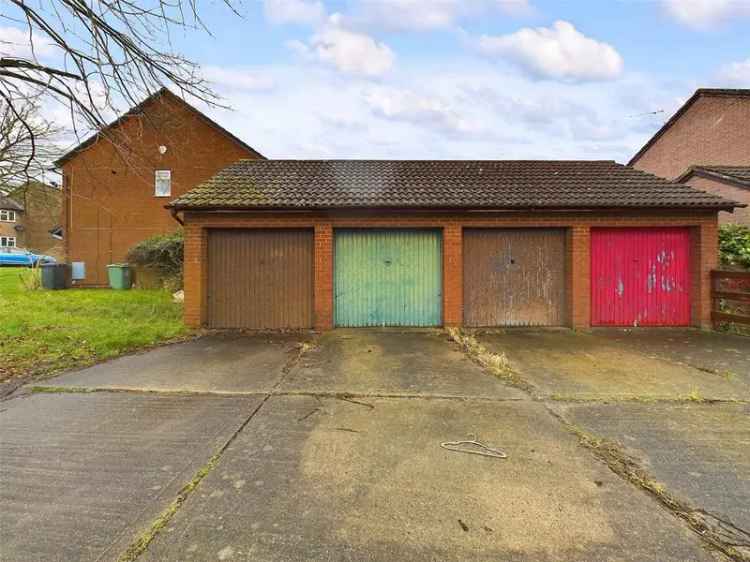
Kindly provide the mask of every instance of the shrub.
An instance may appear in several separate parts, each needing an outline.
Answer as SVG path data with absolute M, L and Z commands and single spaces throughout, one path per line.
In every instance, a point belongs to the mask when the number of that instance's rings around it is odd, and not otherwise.
M 728 224 L 721 226 L 719 233 L 720 256 L 722 265 L 729 266 L 738 266 L 750 269 L 750 228 L 740 225 Z
M 166 287 L 171 289 L 181 287 L 184 257 L 184 237 L 182 229 L 173 233 L 162 235 L 157 235 L 142 241 L 131 248 L 128 253 L 127 258 L 128 262 L 135 265 L 155 269 L 164 278 Z

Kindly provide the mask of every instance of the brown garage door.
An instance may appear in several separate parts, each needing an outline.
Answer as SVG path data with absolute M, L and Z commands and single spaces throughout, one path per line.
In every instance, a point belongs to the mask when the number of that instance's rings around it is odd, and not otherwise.
M 236 230 L 213 230 L 209 232 L 208 247 L 208 322 L 210 327 L 219 328 L 275 329 L 282 328 L 308 328 L 312 326 L 313 289 L 313 232 L 304 230 Z
M 558 326 L 565 324 L 565 231 L 558 229 L 466 229 L 463 236 L 464 276 L 464 323 L 468 326 Z

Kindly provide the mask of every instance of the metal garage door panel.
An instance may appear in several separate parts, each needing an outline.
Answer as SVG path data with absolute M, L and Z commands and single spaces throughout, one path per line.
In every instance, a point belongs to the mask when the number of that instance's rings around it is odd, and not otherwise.
M 213 230 L 209 232 L 208 247 L 208 318 L 210 327 L 219 328 L 273 329 L 288 328 L 308 328 L 312 326 L 313 302 L 313 232 L 304 230 L 235 230 Z
M 593 229 L 591 235 L 591 275 L 592 325 L 605 326 L 685 326 L 690 324 L 690 234 L 687 228 L 614 228 L 610 229 Z
M 565 324 L 565 231 L 557 229 L 466 229 L 463 234 L 464 246 L 464 323 L 468 326 L 560 326 Z
M 414 230 L 335 230 L 335 256 L 334 307 L 335 325 L 352 327 L 371 326 L 436 326 L 441 324 L 442 278 L 440 233 L 436 231 Z

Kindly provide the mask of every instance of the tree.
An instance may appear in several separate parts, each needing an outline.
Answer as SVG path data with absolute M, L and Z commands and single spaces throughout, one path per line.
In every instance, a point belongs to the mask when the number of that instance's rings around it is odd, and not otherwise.
M 37 129 L 26 121 L 24 109 L 29 102 L 36 106 L 53 102 L 63 104 L 70 116 L 70 124 L 78 139 L 84 131 L 103 131 L 108 121 L 128 107 L 134 106 L 163 86 L 170 87 L 180 94 L 214 105 L 220 104 L 218 98 L 200 75 L 198 65 L 177 53 L 172 48 L 171 35 L 177 31 L 197 29 L 209 32 L 199 16 L 197 0 L 47 0 L 32 4 L 24 0 L 7 0 L 1 9 L 0 18 L 23 28 L 23 37 L 0 38 L 0 99 L 25 126 L 33 147 Z M 228 0 L 223 2 L 234 11 Z
M 9 192 L 33 180 L 43 178 L 52 161 L 58 154 L 54 143 L 60 131 L 58 127 L 41 117 L 38 106 L 32 101 L 26 101 L 12 105 L 4 101 L 0 101 L 0 192 Z

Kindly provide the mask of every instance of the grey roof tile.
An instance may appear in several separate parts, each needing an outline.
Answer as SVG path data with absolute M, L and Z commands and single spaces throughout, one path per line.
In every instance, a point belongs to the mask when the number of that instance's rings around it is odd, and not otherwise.
M 415 160 L 401 161 L 367 160 L 241 160 L 224 169 L 210 179 L 173 201 L 170 206 L 180 209 L 200 208 L 239 209 L 270 208 L 312 209 L 381 207 L 400 208 L 492 208 L 496 209 L 649 207 L 668 208 L 676 207 L 726 209 L 735 206 L 734 202 L 610 161 L 535 161 Z

